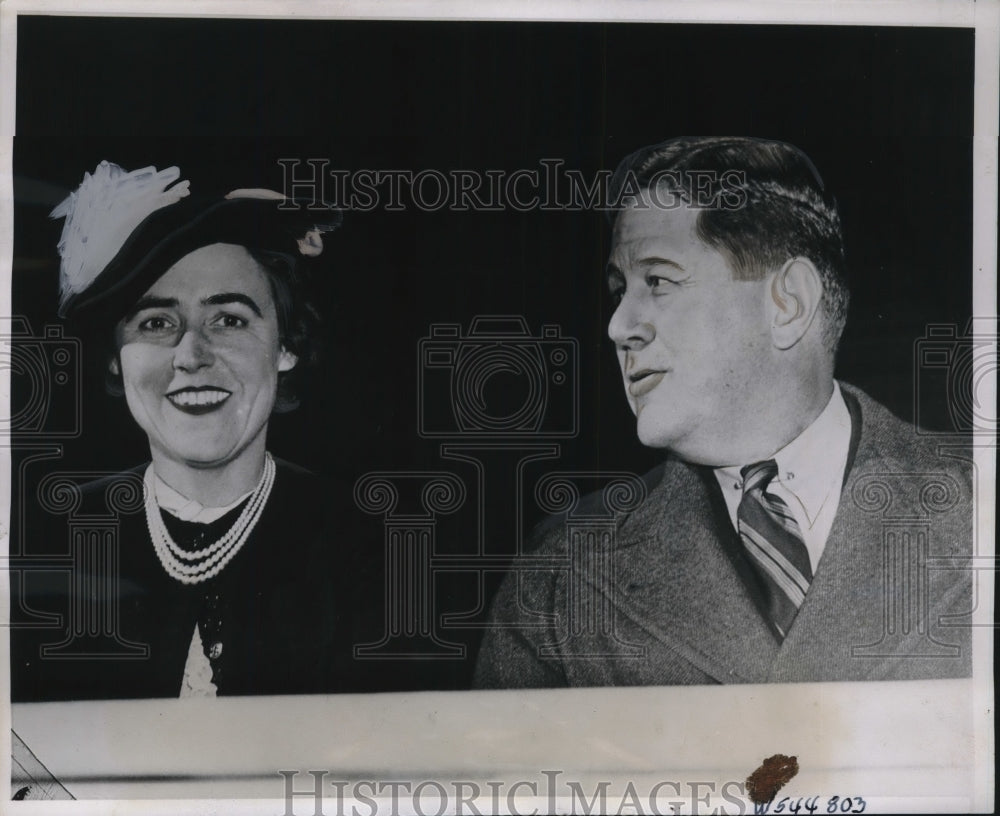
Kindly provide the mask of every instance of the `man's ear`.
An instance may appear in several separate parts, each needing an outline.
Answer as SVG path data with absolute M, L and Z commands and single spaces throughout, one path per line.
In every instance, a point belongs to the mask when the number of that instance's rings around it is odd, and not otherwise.
M 112 356 L 108 362 L 108 369 L 113 376 L 117 377 L 121 376 L 121 371 L 119 362 L 117 356 Z
M 282 345 L 278 359 L 278 372 L 285 372 L 293 369 L 298 362 L 298 356 L 293 353 L 288 351 Z
M 771 332 L 775 346 L 781 349 L 791 348 L 805 335 L 816 318 L 823 292 L 823 284 L 818 271 L 811 261 L 803 257 L 797 257 L 788 261 L 775 273 L 771 283 L 771 311 L 772 321 Z

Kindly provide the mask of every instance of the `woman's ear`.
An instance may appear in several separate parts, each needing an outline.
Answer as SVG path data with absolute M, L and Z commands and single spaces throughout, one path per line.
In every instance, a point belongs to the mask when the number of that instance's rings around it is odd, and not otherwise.
M 123 380 L 121 373 L 121 365 L 120 360 L 117 354 L 109 354 L 107 360 L 104 378 L 105 391 L 112 397 L 120 397 L 125 395 L 125 390 Z
M 288 351 L 282 345 L 278 359 L 278 372 L 285 372 L 294 368 L 298 362 L 298 356 L 292 352 Z

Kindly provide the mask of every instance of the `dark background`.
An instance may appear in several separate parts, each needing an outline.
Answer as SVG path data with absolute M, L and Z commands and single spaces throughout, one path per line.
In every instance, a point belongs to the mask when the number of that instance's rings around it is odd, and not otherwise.
M 336 169 L 539 170 L 540 159 L 558 159 L 590 179 L 638 147 L 678 135 L 748 135 L 789 141 L 808 153 L 840 201 L 854 302 L 839 356 L 838 376 L 862 387 L 901 416 L 945 431 L 953 427 L 942 379 L 914 380 L 915 343 L 931 324 L 955 324 L 961 333 L 972 312 L 971 255 L 974 32 L 954 29 L 691 25 L 277 21 L 18 17 L 18 22 L 13 303 L 37 335 L 56 320 L 59 223 L 46 215 L 103 158 L 129 168 L 176 165 L 196 189 L 283 188 L 280 159 L 325 159 Z M 531 496 L 531 481 L 549 470 L 645 472 L 659 457 L 638 444 L 605 328 L 610 311 L 602 280 L 609 234 L 603 215 L 592 212 L 421 212 L 411 207 L 402 212 L 347 212 L 342 230 L 329 238 L 316 294 L 326 321 L 326 355 L 297 412 L 272 419 L 269 448 L 279 455 L 327 475 L 342 485 L 345 545 L 370 549 L 372 569 L 362 574 L 377 614 L 381 607 L 381 520 L 356 510 L 349 498 L 356 479 L 370 471 L 451 470 L 474 488 L 472 467 L 440 457 L 440 442 L 417 434 L 418 344 L 435 322 L 468 325 L 476 315 L 523 315 L 534 335 L 547 323 L 578 341 L 579 433 L 559 441 L 560 457 L 527 467 L 521 518 L 513 514 L 513 488 L 503 484 L 516 453 L 489 464 L 499 486 L 487 490 L 484 548 L 512 554 L 518 536 L 542 516 Z M 123 403 L 104 394 L 101 358 L 89 338 L 82 346 L 80 436 L 60 440 L 62 456 L 24 468 L 14 480 L 27 490 L 49 468 L 116 471 L 149 458 L 146 443 Z M 480 632 L 474 628 L 449 631 L 444 638 L 467 646 L 466 659 L 387 664 L 385 688 L 466 686 Z M 481 520 L 473 496 L 438 528 L 438 554 L 474 553 Z M 483 601 L 471 572 L 441 577 L 436 613 L 470 611 Z M 486 396 L 497 401 L 516 399 L 521 382 L 497 376 Z M 14 377 L 14 414 L 38 384 Z M 448 410 L 448 393 L 426 393 L 430 411 Z M 54 395 L 51 423 L 62 416 Z M 44 429 L 21 439 L 45 441 Z

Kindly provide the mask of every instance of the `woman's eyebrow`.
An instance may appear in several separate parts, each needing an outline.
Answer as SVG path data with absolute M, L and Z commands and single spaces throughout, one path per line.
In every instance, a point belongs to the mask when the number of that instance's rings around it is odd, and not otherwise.
M 208 297 L 202 300 L 202 303 L 206 305 L 222 305 L 232 303 L 239 303 L 244 305 L 251 309 L 258 317 L 262 317 L 262 312 L 253 299 L 246 295 L 241 293 L 219 293 Z
M 145 309 L 166 308 L 172 308 L 178 306 L 178 300 L 174 298 L 151 296 L 142 296 L 134 305 L 125 316 L 125 321 L 131 320 L 134 316 Z

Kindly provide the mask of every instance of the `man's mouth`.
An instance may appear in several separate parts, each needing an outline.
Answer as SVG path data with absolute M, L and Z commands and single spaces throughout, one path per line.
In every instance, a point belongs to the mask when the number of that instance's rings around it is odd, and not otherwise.
M 190 414 L 203 414 L 219 409 L 232 394 L 227 390 L 209 386 L 183 388 L 169 393 L 165 396 L 175 408 Z
M 634 398 L 638 398 L 652 391 L 662 380 L 667 372 L 663 370 L 641 369 L 632 373 L 628 377 L 629 383 L 628 388 L 629 394 Z

